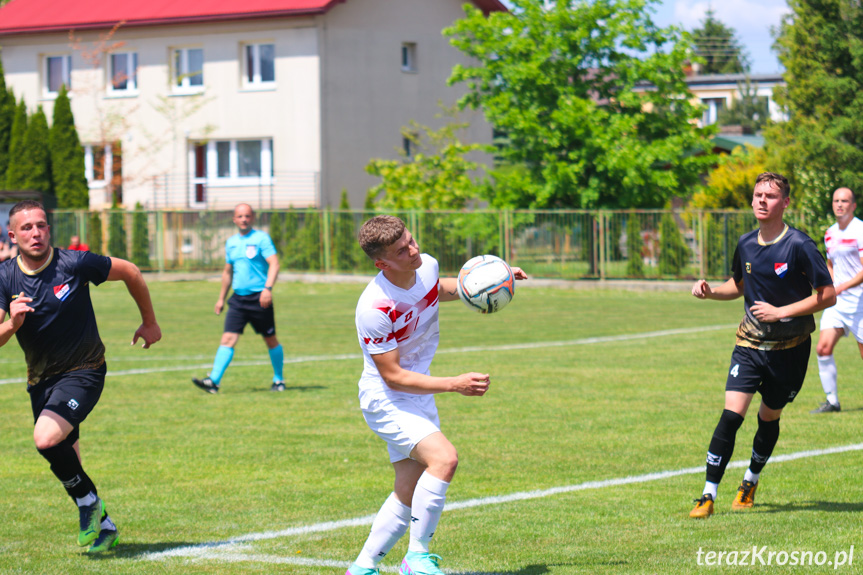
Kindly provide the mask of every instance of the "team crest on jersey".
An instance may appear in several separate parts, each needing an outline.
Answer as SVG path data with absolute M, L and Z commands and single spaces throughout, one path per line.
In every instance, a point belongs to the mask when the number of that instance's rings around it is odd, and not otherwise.
M 71 289 L 68 284 L 62 284 L 53 288 L 54 294 L 59 300 L 64 301 L 70 293 Z
M 255 257 L 257 253 L 257 246 L 253 245 L 246 245 L 246 251 L 245 249 L 246 257 L 250 259 L 251 259 Z
M 750 262 L 746 262 L 745 266 L 747 275 L 748 274 L 751 274 L 751 264 Z
M 777 276 L 784 277 L 788 270 L 788 263 L 774 263 L 774 270 Z

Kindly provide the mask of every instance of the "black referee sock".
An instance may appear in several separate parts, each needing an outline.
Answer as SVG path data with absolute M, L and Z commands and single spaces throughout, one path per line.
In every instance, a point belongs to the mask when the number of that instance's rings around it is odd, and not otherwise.
M 73 447 L 74 442 L 69 442 L 68 438 L 57 445 L 46 449 L 38 449 L 39 453 L 49 462 L 51 470 L 63 485 L 67 492 L 73 500 L 85 497 L 91 492 L 96 493 L 95 485 L 84 471 Z
M 749 469 L 753 474 L 760 474 L 772 453 L 778 440 L 780 429 L 779 420 L 766 422 L 758 416 L 758 428 L 753 441 L 753 446 L 751 459 Z
M 744 421 L 742 416 L 732 411 L 725 409 L 722 414 L 712 437 L 707 455 L 706 476 L 707 481 L 716 484 L 720 483 L 734 450 L 736 433 Z

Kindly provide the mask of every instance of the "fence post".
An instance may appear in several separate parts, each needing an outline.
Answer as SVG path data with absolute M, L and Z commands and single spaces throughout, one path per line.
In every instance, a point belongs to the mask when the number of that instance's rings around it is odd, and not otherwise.
M 700 264 L 700 278 L 707 278 L 707 259 L 708 251 L 706 246 L 707 240 L 705 213 L 702 209 L 697 212 L 697 219 L 699 227 L 699 232 L 698 236 L 699 240 Z
M 165 213 L 157 211 L 155 215 L 156 230 L 155 233 L 157 261 L 157 268 L 160 274 L 164 272 L 164 266 L 165 262 L 164 253 L 164 249 L 165 249 L 163 236 L 164 226 L 164 221 Z
M 324 262 L 325 272 L 327 273 L 331 272 L 331 254 L 330 224 L 330 212 L 329 205 L 322 210 L 323 222 L 323 233 L 324 255 Z
M 599 248 L 599 275 L 601 280 L 606 280 L 606 272 L 608 253 L 606 242 L 606 212 L 602 211 L 598 211 L 599 227 L 599 239 L 600 243 Z

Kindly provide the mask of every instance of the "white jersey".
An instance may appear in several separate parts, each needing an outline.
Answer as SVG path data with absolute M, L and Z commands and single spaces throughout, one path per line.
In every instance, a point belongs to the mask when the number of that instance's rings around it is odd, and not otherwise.
M 402 289 L 389 282 L 381 272 L 371 281 L 359 299 L 356 311 L 356 321 L 359 343 L 364 355 L 364 368 L 359 383 L 361 407 L 365 408 L 371 399 L 382 395 L 394 399 L 405 396 L 416 397 L 412 394 L 393 390 L 383 380 L 371 356 L 399 349 L 400 364 L 404 369 L 427 375 L 439 342 L 439 323 L 438 319 L 439 299 L 439 268 L 437 260 L 427 254 L 422 254 L 422 264 L 416 273 L 416 283 L 408 290 Z
M 851 280 L 863 267 L 860 260 L 863 255 L 863 221 L 855 217 L 844 230 L 839 228 L 838 223 L 831 226 L 825 233 L 825 243 L 828 257 L 832 265 L 834 286 Z M 839 311 L 852 314 L 857 313 L 860 309 L 863 285 L 858 285 L 839 294 L 835 308 Z

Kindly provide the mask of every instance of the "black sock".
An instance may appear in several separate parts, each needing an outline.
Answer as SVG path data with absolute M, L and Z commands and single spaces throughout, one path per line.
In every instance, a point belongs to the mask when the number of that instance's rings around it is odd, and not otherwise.
M 752 454 L 749 468 L 752 472 L 757 474 L 762 471 L 772 453 L 778 440 L 780 430 L 779 419 L 769 422 L 762 420 L 759 415 L 758 420 L 758 429 L 754 438 Z
M 722 413 L 711 440 L 707 456 L 706 477 L 707 481 L 714 483 L 720 483 L 734 450 L 736 433 L 744 420 L 743 416 L 726 409 Z
M 64 441 L 50 448 L 37 450 L 49 462 L 51 470 L 63 485 L 69 495 L 73 500 L 84 497 L 91 492 L 96 493 L 96 487 L 84 471 L 73 447 L 74 441 L 70 442 L 68 437 Z

